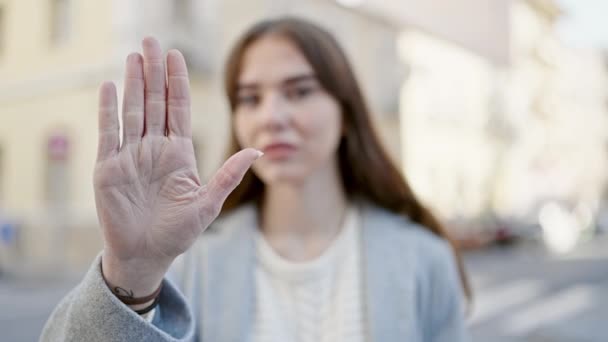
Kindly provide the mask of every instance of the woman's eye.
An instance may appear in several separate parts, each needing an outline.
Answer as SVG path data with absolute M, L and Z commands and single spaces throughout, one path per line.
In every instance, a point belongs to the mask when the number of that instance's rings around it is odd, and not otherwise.
M 306 97 L 311 94 L 314 90 L 314 88 L 310 86 L 299 86 L 301 87 L 296 87 L 289 89 L 287 89 L 286 94 L 289 99 L 295 100 L 302 99 Z
M 258 96 L 254 94 L 249 94 L 251 95 L 239 95 L 237 98 L 237 104 L 239 105 L 248 106 L 252 106 L 256 105 L 259 101 L 259 96 Z

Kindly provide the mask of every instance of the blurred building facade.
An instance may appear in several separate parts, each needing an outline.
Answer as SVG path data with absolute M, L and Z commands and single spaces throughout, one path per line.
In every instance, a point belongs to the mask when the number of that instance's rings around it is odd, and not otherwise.
M 509 3 L 509 56 L 507 65 L 493 63 L 455 45 L 420 32 L 405 29 L 399 40 L 402 57 L 410 72 L 402 90 L 401 103 L 404 170 L 409 177 L 416 192 L 444 218 L 452 222 L 452 228 L 464 234 L 473 231 L 501 229 L 505 226 L 542 226 L 541 213 L 546 206 L 555 205 L 575 222 L 568 230 L 582 230 L 591 226 L 606 186 L 606 143 L 608 136 L 607 113 L 608 76 L 602 51 L 582 51 L 563 46 L 556 35 L 555 25 L 562 13 L 552 0 L 520 0 Z M 541 229 L 562 229 L 545 226 Z M 559 235 L 570 234 L 562 231 Z

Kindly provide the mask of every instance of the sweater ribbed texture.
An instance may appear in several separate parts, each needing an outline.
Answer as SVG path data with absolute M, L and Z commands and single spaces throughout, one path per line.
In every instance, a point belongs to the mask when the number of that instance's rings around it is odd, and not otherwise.
M 257 261 L 255 272 L 256 292 L 254 329 L 251 340 L 255 342 L 282 342 L 286 341 L 311 342 L 339 342 L 343 341 L 356 342 L 364 341 L 366 335 L 362 303 L 362 297 L 360 232 L 358 214 L 354 208 L 349 208 L 347 212 L 340 232 L 329 247 L 318 257 L 308 262 L 291 262 L 277 254 L 260 233 L 257 237 Z

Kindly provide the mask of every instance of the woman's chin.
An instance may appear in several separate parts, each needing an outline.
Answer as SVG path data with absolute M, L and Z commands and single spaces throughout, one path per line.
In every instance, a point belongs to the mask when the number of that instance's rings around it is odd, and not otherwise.
M 296 170 L 282 170 L 276 169 L 272 170 L 267 170 L 261 174 L 257 174 L 266 186 L 292 185 L 302 184 L 306 177 L 300 172 L 293 172 Z

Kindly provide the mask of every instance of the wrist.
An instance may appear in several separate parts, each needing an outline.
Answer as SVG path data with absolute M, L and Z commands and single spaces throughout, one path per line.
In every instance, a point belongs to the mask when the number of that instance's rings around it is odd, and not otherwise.
M 101 262 L 101 267 L 103 278 L 113 294 L 120 298 L 124 298 L 128 297 L 135 298 L 140 298 L 149 296 L 155 293 L 159 288 L 170 263 L 152 263 L 145 261 L 132 260 L 128 261 L 115 259 L 110 254 L 104 251 Z

